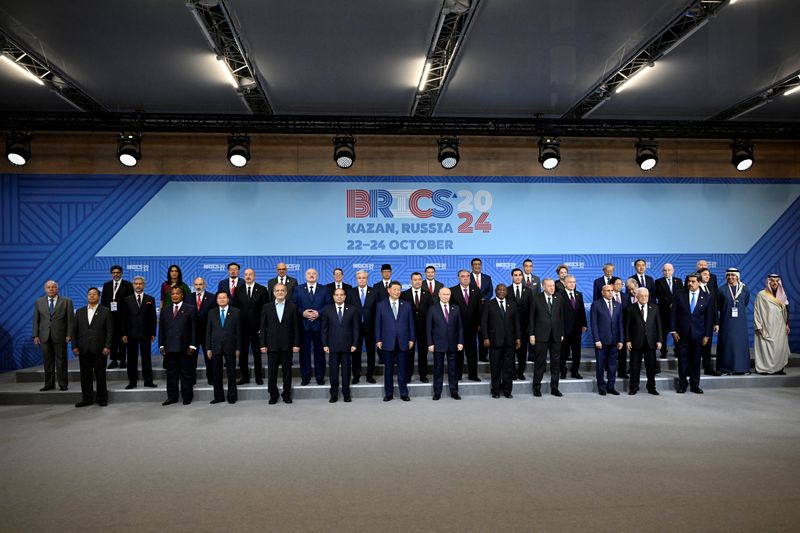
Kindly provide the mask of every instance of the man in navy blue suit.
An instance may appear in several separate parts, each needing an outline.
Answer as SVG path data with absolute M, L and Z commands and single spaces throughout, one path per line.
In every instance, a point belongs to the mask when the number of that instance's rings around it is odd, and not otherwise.
M 707 293 L 699 290 L 700 283 L 699 274 L 689 274 L 686 279 L 686 288 L 675 292 L 672 309 L 671 322 L 671 333 L 678 350 L 679 383 L 677 393 L 685 393 L 687 386 L 687 376 L 690 390 L 697 394 L 702 394 L 703 390 L 699 387 L 701 360 L 701 348 L 710 342 L 713 326 L 713 312 L 714 308 L 711 296 Z
M 321 315 L 321 337 L 324 351 L 329 357 L 330 379 L 330 403 L 338 402 L 339 384 L 339 370 L 341 365 L 341 379 L 344 402 L 351 402 L 350 386 L 351 372 L 351 354 L 355 353 L 360 331 L 360 312 L 353 306 L 345 304 L 346 292 L 345 288 L 335 288 L 333 294 L 334 304 L 324 308 Z
M 227 265 L 228 276 L 219 281 L 217 291 L 218 292 L 222 291 L 227 293 L 232 304 L 235 291 L 244 286 L 244 280 L 239 277 L 240 266 L 237 262 L 232 262 Z
M 351 370 L 353 375 L 352 384 L 358 384 L 362 373 L 362 346 L 366 348 L 367 359 L 366 380 L 370 383 L 375 383 L 374 375 L 375 365 L 374 311 L 376 303 L 377 291 L 368 285 L 368 272 L 361 270 L 356 273 L 357 286 L 351 289 L 346 301 L 356 309 L 360 316 L 360 334 L 356 345 L 358 349 L 353 353 Z
M 655 282 L 653 278 L 646 274 L 647 262 L 643 259 L 640 258 L 635 260 L 634 267 L 637 273 L 627 279 L 634 279 L 637 283 L 637 287 L 646 287 L 651 295 L 655 293 Z
M 388 299 L 379 302 L 376 306 L 376 322 L 375 326 L 376 346 L 383 351 L 384 361 L 384 382 L 385 392 L 384 401 L 389 401 L 393 399 L 393 374 L 394 364 L 397 363 L 398 379 L 398 385 L 402 401 L 409 401 L 407 382 L 407 354 L 413 347 L 416 340 L 415 335 L 414 318 L 411 305 L 407 302 L 400 300 L 401 284 L 397 281 L 391 281 L 388 290 Z
M 489 275 L 482 273 L 482 260 L 479 258 L 473 258 L 471 261 L 470 286 L 479 290 L 481 298 L 481 302 L 484 303 L 492 299 L 494 293 L 492 279 Z M 483 343 L 483 336 L 481 331 L 478 337 L 478 350 L 479 360 L 483 362 L 488 362 L 488 350 Z
M 311 362 L 311 351 L 313 345 L 314 355 L 314 364 L 313 368 L 317 384 L 324 385 L 326 362 L 322 344 L 320 314 L 323 308 L 327 305 L 333 303 L 330 292 L 325 286 L 317 283 L 318 277 L 318 272 L 314 268 L 306 270 L 306 283 L 300 285 L 294 290 L 292 298 L 302 319 L 303 338 L 300 353 L 301 385 L 306 385 L 310 383 L 312 367 Z
M 191 360 L 196 357 L 196 312 L 193 306 L 184 305 L 183 299 L 184 293 L 180 287 L 173 287 L 170 294 L 172 303 L 163 306 L 159 321 L 159 347 L 167 377 L 167 390 L 168 398 L 162 405 L 169 405 L 178 401 L 178 385 L 180 379 L 180 390 L 184 405 L 191 404 L 193 397 L 191 372 L 193 368 Z
M 458 390 L 458 379 L 456 369 L 456 354 L 463 350 L 464 333 L 458 306 L 450 304 L 451 290 L 446 287 L 441 287 L 438 292 L 438 301 L 432 305 L 428 312 L 426 326 L 428 351 L 433 353 L 434 370 L 433 389 L 433 400 L 440 400 L 443 387 L 444 360 L 447 356 L 448 378 L 448 385 L 451 397 L 457 400 L 461 399 Z
M 593 283 L 593 291 L 592 302 L 602 298 L 602 287 L 612 283 L 612 279 L 614 276 L 615 265 L 611 262 L 603 264 L 603 275 L 595 279 Z
M 622 320 L 623 314 L 622 305 L 613 300 L 614 290 L 612 285 L 605 285 L 602 290 L 602 298 L 593 302 L 590 311 L 590 321 L 596 356 L 596 376 L 599 395 L 619 395 L 615 388 L 618 350 L 622 349 L 623 333 L 623 324 Z M 603 373 L 606 369 L 607 380 L 603 378 Z

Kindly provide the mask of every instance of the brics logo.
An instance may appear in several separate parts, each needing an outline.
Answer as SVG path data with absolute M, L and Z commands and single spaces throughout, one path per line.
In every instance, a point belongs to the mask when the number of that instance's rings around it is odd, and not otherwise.
M 434 218 L 443 219 L 452 216 L 454 207 L 450 200 L 459 198 L 455 192 L 445 189 L 392 190 L 380 189 L 365 190 L 361 189 L 347 189 L 346 218 L 375 218 L 379 217 L 390 218 Z

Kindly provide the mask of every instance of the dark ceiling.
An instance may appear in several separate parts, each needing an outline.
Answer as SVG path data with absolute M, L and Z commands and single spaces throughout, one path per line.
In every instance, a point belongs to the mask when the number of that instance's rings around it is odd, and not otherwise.
M 409 116 L 443 0 L 365 0 L 333 1 L 225 0 L 275 115 Z M 432 117 L 560 117 L 691 4 L 687 0 L 481 0 L 451 69 Z M 1 0 L 0 28 L 58 69 L 87 94 L 111 112 L 249 114 L 249 109 L 225 78 L 203 33 L 182 0 L 77 0 L 66 2 L 47 0 Z M 724 6 L 714 18 L 656 63 L 649 75 L 596 109 L 591 119 L 706 120 L 800 70 L 800 4 L 795 0 L 743 0 Z M 37 86 L 7 66 L 0 63 L 0 110 L 8 112 L 75 111 L 45 87 Z M 746 120 L 790 122 L 800 120 L 800 92 L 792 96 L 778 96 L 745 116 Z

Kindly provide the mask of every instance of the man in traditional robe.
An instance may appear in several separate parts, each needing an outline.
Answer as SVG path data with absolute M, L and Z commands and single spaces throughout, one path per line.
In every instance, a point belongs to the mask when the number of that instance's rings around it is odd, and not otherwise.
M 770 374 L 785 375 L 784 368 L 787 364 L 790 352 L 788 340 L 790 329 L 789 325 L 788 300 L 783 287 L 780 276 L 776 274 L 769 274 L 766 288 L 757 294 L 754 307 L 755 353 L 755 370 L 760 374 Z
M 740 280 L 739 270 L 733 267 L 726 270 L 726 283 L 717 290 L 716 297 L 716 310 L 718 314 L 717 324 L 714 328 L 718 335 L 716 355 L 716 371 L 724 374 L 742 375 L 750 373 L 750 356 L 749 347 L 747 309 L 750 299 L 749 289 Z

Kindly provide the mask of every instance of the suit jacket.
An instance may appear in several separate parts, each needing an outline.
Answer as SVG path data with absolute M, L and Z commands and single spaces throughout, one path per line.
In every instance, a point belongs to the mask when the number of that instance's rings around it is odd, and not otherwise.
M 141 306 L 137 305 L 136 295 L 133 294 L 125 298 L 121 305 L 122 318 L 121 325 L 121 336 L 127 336 L 129 340 L 150 339 L 156 335 L 157 319 L 155 297 L 143 293 Z
M 264 286 L 254 282 L 252 289 L 252 294 L 248 297 L 246 285 L 235 291 L 234 299 L 231 305 L 238 308 L 241 312 L 240 317 L 242 334 L 257 333 L 260 327 L 261 317 L 261 311 L 264 305 L 269 301 L 268 296 L 268 289 Z
M 480 325 L 482 301 L 480 293 L 476 286 L 469 285 L 469 301 L 468 305 L 465 301 L 461 286 L 458 284 L 451 288 L 451 296 L 450 303 L 459 307 L 459 311 L 463 328 L 466 333 L 475 333 L 478 329 Z
M 593 291 L 592 302 L 603 298 L 602 293 L 602 287 L 607 284 L 605 280 L 606 280 L 605 276 L 600 276 L 593 281 Z
M 122 316 L 121 307 L 126 297 L 134 293 L 133 284 L 129 281 L 122 279 L 121 278 L 115 298 L 113 294 L 113 279 L 104 283 L 101 293 L 100 305 L 110 310 L 112 301 L 117 302 L 117 312 L 112 311 L 112 318 L 117 325 L 121 324 Z
M 515 342 L 521 338 L 519 319 L 516 304 L 512 301 L 506 298 L 505 303 L 506 312 L 502 313 L 498 300 L 494 299 L 484 303 L 482 310 L 481 328 L 483 339 L 488 339 L 492 348 L 497 348 L 508 347 L 515 348 Z
M 507 299 L 514 302 L 516 305 L 521 329 L 520 332 L 521 338 L 526 336 L 528 333 L 530 313 L 534 292 L 525 285 L 524 280 L 520 287 L 521 289 L 520 298 L 517 299 L 514 285 L 513 284 L 508 285 L 508 290 Z
M 416 340 L 412 307 L 409 303 L 398 299 L 398 316 L 395 320 L 390 301 L 388 298 L 377 303 L 376 308 L 375 331 L 376 342 L 382 342 L 382 350 L 391 351 L 396 348 L 401 351 L 408 351 L 408 342 Z
M 655 282 L 653 278 L 645 273 L 645 286 L 649 291 L 651 295 L 655 294 Z M 634 274 L 627 279 L 633 279 L 637 281 L 637 285 L 641 285 L 639 281 L 639 277 L 638 274 Z
M 241 351 L 240 310 L 229 304 L 225 318 L 225 322 L 223 327 L 220 317 L 220 308 L 217 307 L 214 311 L 208 314 L 206 330 L 202 333 L 205 339 L 204 346 L 206 350 L 218 355 L 235 355 L 236 351 Z
M 357 310 L 361 317 L 361 322 L 371 327 L 374 323 L 374 313 L 377 293 L 373 287 L 367 286 L 365 287 L 366 293 L 364 303 L 362 307 L 360 296 L 360 290 L 357 286 L 352 288 L 346 300 L 346 303 L 352 306 Z
M 547 342 L 551 333 L 555 341 L 559 342 L 564 335 L 564 303 L 563 294 L 555 293 L 552 297 L 553 299 L 552 310 L 548 310 L 545 293 L 542 292 L 533 297 L 529 320 L 529 336 L 536 336 L 539 342 Z
M 683 289 L 683 284 L 679 278 L 672 276 L 672 291 L 670 291 L 669 286 L 665 277 L 658 278 L 655 282 L 655 296 L 659 307 L 661 319 L 668 321 L 671 314 L 671 308 L 675 291 Z
M 438 294 L 440 290 L 445 285 L 434 279 L 433 293 L 431 293 L 428 280 L 424 278 L 422 287 L 424 291 L 430 294 L 434 299 L 438 299 Z
M 294 290 L 298 284 L 298 280 L 290 276 L 285 276 L 285 285 L 287 292 L 286 299 L 289 300 L 291 299 Z M 273 293 L 274 287 L 278 282 L 278 276 L 269 280 L 267 286 L 268 290 L 269 300 L 270 301 L 274 300 L 274 295 Z
M 428 310 L 433 303 L 433 298 L 427 292 L 420 289 L 419 296 L 419 306 L 415 306 L 413 299 L 413 289 L 409 288 L 401 293 L 400 298 L 410 303 L 413 312 L 416 336 L 420 341 L 426 338 L 425 330 L 427 322 L 427 314 Z
M 480 275 L 481 286 L 480 284 L 480 291 L 481 299 L 485 302 L 489 300 L 494 296 L 494 292 L 493 288 L 492 279 L 489 275 L 482 273 Z M 474 273 L 470 272 L 470 286 L 478 288 Z
M 384 280 L 382 279 L 371 286 L 375 290 L 376 298 L 376 302 L 379 302 L 388 299 L 388 293 L 387 289 L 384 285 Z
M 110 349 L 113 335 L 113 319 L 110 310 L 100 305 L 96 307 L 91 325 L 88 320 L 88 307 L 82 307 L 77 310 L 72 326 L 72 331 L 71 335 L 73 348 L 78 348 L 80 356 L 87 355 L 101 355 L 104 349 Z
M 331 282 L 324 286 L 329 290 L 332 298 L 334 293 L 335 287 L 335 282 Z M 352 285 L 342 282 L 342 284 L 341 285 L 345 292 L 345 295 L 349 294 L 349 291 L 353 288 Z
M 229 297 L 229 303 L 232 304 L 232 297 L 230 291 L 230 277 L 227 276 L 218 282 L 217 292 L 225 292 Z M 236 289 L 234 292 L 234 297 L 241 287 L 243 287 L 245 283 L 243 277 L 239 276 L 237 279 Z M 166 301 L 169 302 L 169 299 Z
M 323 347 L 328 347 L 331 352 L 343 352 L 350 353 L 351 347 L 357 345 L 360 333 L 360 317 L 359 310 L 352 306 L 345 303 L 343 305 L 343 315 L 341 324 L 337 313 L 337 305 L 334 301 L 334 304 L 329 305 L 324 308 L 321 314 L 321 335 Z
M 159 332 L 158 339 L 159 347 L 163 347 L 167 353 L 186 353 L 191 346 L 196 346 L 196 341 L 198 334 L 196 327 L 196 311 L 194 307 L 184 302 L 181 306 L 177 316 L 173 317 L 173 304 L 171 303 L 164 305 L 159 318 Z
M 700 340 L 704 337 L 712 338 L 714 306 L 713 299 L 709 294 L 699 290 L 694 312 L 691 312 L 690 291 L 686 288 L 676 292 L 673 302 L 671 318 L 671 331 L 677 332 L 680 337 L 687 337 L 696 340 Z
M 575 300 L 575 309 L 573 309 L 567 291 L 563 291 L 562 297 L 564 301 L 563 305 L 564 309 L 564 335 L 570 335 L 584 327 L 588 327 L 584 301 L 581 291 L 574 290 Z
M 593 302 L 590 308 L 590 317 L 593 343 L 600 341 L 603 345 L 615 345 L 623 341 L 624 337 L 623 319 L 624 311 L 624 307 L 612 299 L 613 315 L 610 315 L 608 309 L 605 299 L 601 298 Z
M 299 313 L 295 304 L 287 298 L 285 304 L 282 320 L 278 319 L 276 304 L 274 300 L 264 305 L 261 314 L 260 341 L 261 347 L 267 347 L 268 351 L 290 352 L 295 347 L 300 347 L 302 331 Z
M 321 325 L 319 317 L 313 321 L 303 318 L 302 314 L 305 310 L 312 309 L 317 311 L 321 314 L 323 308 L 333 302 L 330 292 L 326 289 L 324 285 L 317 283 L 315 288 L 313 297 L 309 294 L 308 285 L 309 284 L 305 283 L 298 286 L 293 293 L 293 301 L 297 308 L 297 312 L 301 315 L 303 331 L 320 331 Z
M 458 343 L 464 345 L 464 337 L 463 326 L 461 321 L 460 310 L 458 306 L 448 303 L 448 319 L 446 320 L 441 304 L 437 302 L 429 310 L 426 320 L 427 346 L 434 345 L 434 352 L 456 352 Z
M 531 282 L 529 286 L 523 273 L 523 279 L 522 283 L 530 289 L 533 295 L 538 294 L 542 290 L 540 277 L 532 274 L 531 275 Z
M 34 308 L 32 336 L 40 338 L 41 342 L 46 342 L 51 340 L 55 343 L 66 343 L 66 336 L 71 336 L 73 327 L 74 315 L 73 304 L 72 299 L 59 295 L 55 304 L 53 318 L 50 317 L 49 309 L 48 296 L 38 298 L 35 303 Z
M 662 326 L 658 306 L 652 303 L 648 302 L 647 307 L 647 321 L 645 322 L 641 312 L 639 304 L 635 305 L 631 305 L 626 309 L 624 319 L 624 337 L 626 342 L 630 342 L 635 350 L 656 350 L 656 343 L 661 341 L 662 335 Z
M 206 334 L 206 329 L 208 321 L 209 312 L 213 309 L 217 308 L 216 297 L 210 291 L 205 290 L 202 297 L 200 307 L 197 306 L 197 293 L 193 292 L 184 299 L 185 303 L 193 306 L 196 310 L 197 330 L 199 336 L 197 341 L 205 346 Z

